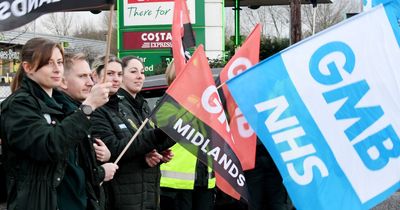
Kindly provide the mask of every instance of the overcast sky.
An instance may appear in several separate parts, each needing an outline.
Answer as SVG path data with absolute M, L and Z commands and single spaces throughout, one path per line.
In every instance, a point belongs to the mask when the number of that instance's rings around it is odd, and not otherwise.
M 95 25 L 102 26 L 103 17 L 102 13 L 98 14 L 97 15 L 90 12 L 71 12 L 72 15 L 73 13 L 73 19 L 72 30 L 75 31 L 77 27 L 78 27 L 83 23 L 87 22 L 91 24 L 91 25 Z M 42 26 L 42 22 L 47 18 L 47 15 L 44 15 L 35 20 L 35 25 L 36 27 L 31 26 L 31 30 L 36 30 L 37 33 L 50 33 L 46 28 Z

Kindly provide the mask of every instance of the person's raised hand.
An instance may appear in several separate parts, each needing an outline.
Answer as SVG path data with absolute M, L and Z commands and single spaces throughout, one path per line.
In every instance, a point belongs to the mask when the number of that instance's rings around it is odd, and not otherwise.
M 94 110 L 99 107 L 100 107 L 109 101 L 109 92 L 112 85 L 112 83 L 110 82 L 106 82 L 104 83 L 98 83 L 92 87 L 89 95 L 86 99 L 82 104 L 92 106 L 90 107 Z
M 102 140 L 95 138 L 95 143 L 93 143 L 94 151 L 95 149 L 96 159 L 102 162 L 106 162 L 110 160 L 111 154 L 109 150 Z

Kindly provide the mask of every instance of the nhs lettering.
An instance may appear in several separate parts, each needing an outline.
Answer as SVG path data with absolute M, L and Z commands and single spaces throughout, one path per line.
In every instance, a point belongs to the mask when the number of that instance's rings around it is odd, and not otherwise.
M 362 100 L 368 97 L 370 87 L 366 80 L 362 78 L 353 79 L 351 75 L 355 67 L 356 57 L 351 48 L 345 42 L 330 42 L 319 48 L 312 56 L 309 65 L 311 75 L 318 83 L 335 88 L 325 92 L 324 91 L 323 96 L 327 104 L 330 104 L 332 109 L 335 109 L 334 115 L 337 120 L 346 120 L 350 122 L 344 130 L 345 135 L 352 144 L 362 161 L 369 170 L 379 170 L 386 166 L 390 159 L 400 157 L 400 141 L 398 136 L 390 122 L 379 122 L 383 117 L 385 113 L 379 104 L 370 104 L 367 102 L 362 103 Z M 339 101 L 343 102 L 339 107 L 333 105 Z M 352 82 L 346 82 L 344 78 L 348 78 Z M 368 135 L 361 135 L 369 130 Z
M 283 177 L 285 185 L 296 207 L 300 209 L 355 209 L 359 210 L 370 209 L 400 188 L 400 135 L 400 73 L 397 68 L 400 64 L 400 30 L 397 23 L 398 9 L 397 4 L 390 9 L 379 7 L 343 23 L 290 47 L 253 67 L 227 82 L 232 95 L 248 121 L 270 153 Z M 386 15 L 388 11 L 396 14 Z
M 314 179 L 314 173 L 319 173 L 321 177 L 328 177 L 329 172 L 324 162 L 318 156 L 323 154 L 317 151 L 311 140 L 310 134 L 306 133 L 296 116 L 290 116 L 284 117 L 286 111 L 288 113 L 289 104 L 284 96 L 280 96 L 257 104 L 255 106 L 258 113 L 260 113 L 272 110 L 272 111 L 265 120 L 265 126 L 269 131 L 274 142 L 278 148 L 282 145 L 286 145 L 285 149 L 279 149 L 280 155 L 284 163 L 291 178 L 299 185 L 309 185 Z

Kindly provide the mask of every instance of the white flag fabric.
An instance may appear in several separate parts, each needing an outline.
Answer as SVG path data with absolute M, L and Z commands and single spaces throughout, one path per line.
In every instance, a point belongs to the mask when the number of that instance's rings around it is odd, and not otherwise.
M 360 14 L 291 47 L 258 64 L 227 82 L 232 95 L 248 121 L 269 151 L 282 175 L 286 187 L 297 209 L 369 209 L 385 199 L 400 188 L 400 47 L 400 30 L 399 26 L 400 4 L 397 0 L 383 5 L 379 5 L 367 12 Z

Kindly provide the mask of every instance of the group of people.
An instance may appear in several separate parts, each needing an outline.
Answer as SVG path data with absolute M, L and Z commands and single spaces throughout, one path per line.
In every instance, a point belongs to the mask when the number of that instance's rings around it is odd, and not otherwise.
M 21 52 L 21 63 L 11 87 L 13 94 L 0 104 L 0 135 L 7 185 L 7 209 L 58 209 L 62 210 L 81 209 L 125 209 L 129 210 L 160 209 L 160 201 L 162 209 L 213 209 L 215 202 L 215 177 L 211 168 L 204 165 L 147 119 L 151 111 L 146 101 L 140 93 L 145 79 L 143 62 L 138 57 L 128 56 L 121 59 L 110 55 L 106 64 L 104 56 L 96 59 L 90 67 L 85 55 L 81 53 L 64 54 L 64 50 L 59 44 L 45 38 L 33 38 L 24 45 Z M 262 188 L 267 188 L 272 197 L 271 209 L 290 209 L 286 199 L 287 195 L 275 166 L 274 174 L 268 174 L 277 178 L 269 181 L 259 177 L 269 169 L 261 169 L 248 173 L 248 180 L 250 191 L 259 194 L 254 202 L 264 203 Z M 166 73 L 169 84 L 175 77 L 174 66 L 170 65 Z M 258 159 L 258 164 L 274 164 L 268 155 L 261 151 L 257 153 L 270 159 Z M 125 149 L 134 135 L 143 124 L 143 128 L 129 147 Z M 269 209 L 265 206 L 254 204 L 250 208 L 257 209 Z

